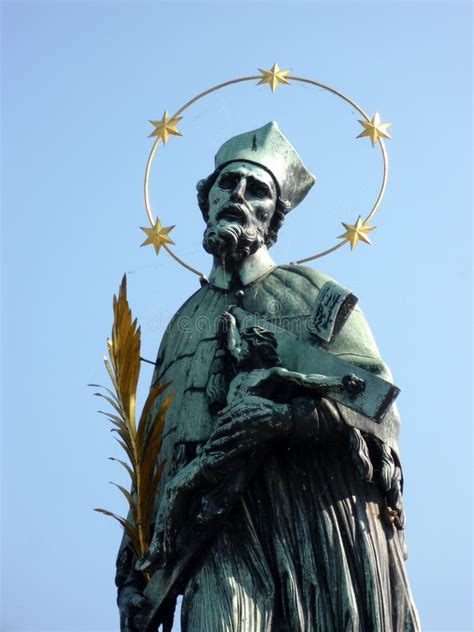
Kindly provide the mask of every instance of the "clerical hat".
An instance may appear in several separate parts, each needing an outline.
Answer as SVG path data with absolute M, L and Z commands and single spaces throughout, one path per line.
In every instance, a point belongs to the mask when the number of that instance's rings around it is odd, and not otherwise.
M 276 122 L 271 122 L 257 129 L 240 134 L 226 141 L 220 148 L 215 157 L 215 169 L 220 169 L 232 162 L 244 161 L 259 165 L 268 171 L 273 177 L 279 188 L 279 193 L 282 199 L 290 203 L 292 209 L 301 202 L 315 182 L 315 178 L 306 168 L 301 159 L 289 141 L 281 132 Z

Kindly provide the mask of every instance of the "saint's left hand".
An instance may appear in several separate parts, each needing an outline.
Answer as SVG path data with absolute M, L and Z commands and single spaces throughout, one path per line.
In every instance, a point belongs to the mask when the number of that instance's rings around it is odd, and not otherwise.
M 204 453 L 218 452 L 223 453 L 227 460 L 252 451 L 259 447 L 263 447 L 267 442 L 290 433 L 293 427 L 292 412 L 290 406 L 286 404 L 279 404 L 267 399 L 253 396 L 243 403 L 228 406 L 221 411 L 218 416 L 218 426 L 206 445 L 204 449 Z

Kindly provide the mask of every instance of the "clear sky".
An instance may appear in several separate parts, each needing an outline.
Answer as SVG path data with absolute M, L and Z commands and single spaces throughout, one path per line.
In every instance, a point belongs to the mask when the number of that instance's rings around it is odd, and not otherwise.
M 111 302 L 124 272 L 128 273 L 130 303 L 143 328 L 143 356 L 154 359 L 165 324 L 183 301 L 198 288 L 197 278 L 176 266 L 165 252 L 156 257 L 151 248 L 139 248 L 146 220 L 142 202 L 142 176 L 150 144 L 148 119 L 156 119 L 210 86 L 278 63 L 296 74 L 330 84 L 394 125 L 388 147 L 391 166 L 387 193 L 374 223 L 373 245 L 341 250 L 317 263 L 319 268 L 355 291 L 370 322 L 380 348 L 402 390 L 398 401 L 403 420 L 401 446 L 405 476 L 409 576 L 425 631 L 456 632 L 471 630 L 472 439 L 470 398 L 471 260 L 470 138 L 472 13 L 468 3 L 215 2 L 168 2 L 3 2 L 3 354 L 3 598 L 2 631 L 117 631 L 118 622 L 113 581 L 115 556 L 121 535 L 117 523 L 92 511 L 97 505 L 124 513 L 124 502 L 107 481 L 124 481 L 121 470 L 106 457 L 120 455 L 86 383 L 108 383 L 101 359 L 112 320 Z M 354 140 L 360 129 L 357 113 L 328 93 L 301 85 L 282 86 L 272 95 L 268 87 L 245 84 L 221 92 L 191 108 L 181 123 L 182 138 L 173 138 L 157 155 L 151 186 L 153 206 L 165 225 L 175 224 L 176 252 L 207 272 L 209 259 L 201 249 L 202 222 L 195 200 L 195 181 L 211 172 L 214 152 L 230 136 L 276 119 L 319 181 L 303 204 L 289 217 L 272 256 L 282 264 L 335 244 L 342 225 L 369 210 L 381 177 L 380 155 L 367 139 Z M 142 390 L 147 388 L 152 370 L 142 366 Z

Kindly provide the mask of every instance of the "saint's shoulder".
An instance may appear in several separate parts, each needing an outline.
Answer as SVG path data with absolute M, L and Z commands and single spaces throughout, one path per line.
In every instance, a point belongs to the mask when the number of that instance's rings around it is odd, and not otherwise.
M 169 323 L 166 330 L 167 331 L 171 330 L 179 318 L 185 316 L 189 316 L 194 313 L 197 307 L 206 303 L 209 298 L 209 286 L 206 284 L 201 287 L 184 301 L 174 314 Z
M 287 265 L 281 265 L 276 268 L 276 272 L 284 276 L 299 278 L 303 281 L 313 286 L 315 289 L 320 290 L 325 283 L 329 281 L 336 282 L 332 277 L 316 269 L 300 265 L 289 264 Z
M 357 304 L 350 314 L 341 331 L 328 348 L 331 353 L 341 356 L 357 364 L 366 363 L 369 370 L 389 376 L 388 368 L 380 362 L 380 354 L 366 319 L 363 313 Z M 336 285 L 340 285 L 343 292 L 349 289 L 325 274 L 317 270 L 303 266 L 288 265 L 277 267 L 277 274 L 282 275 L 282 281 L 286 282 L 288 286 L 295 285 L 295 278 L 299 279 L 297 283 L 299 293 L 314 306 L 314 302 L 321 288 L 329 281 Z
M 330 282 L 335 286 L 339 286 L 342 291 L 352 291 L 352 288 L 348 288 L 345 284 L 341 283 L 329 275 L 316 269 L 300 265 L 289 264 L 278 266 L 275 271 L 281 278 L 290 279 L 294 279 L 301 287 L 302 291 L 309 291 L 314 290 L 313 296 L 318 294 L 319 292 L 326 283 Z M 361 313 L 358 303 L 353 311 Z

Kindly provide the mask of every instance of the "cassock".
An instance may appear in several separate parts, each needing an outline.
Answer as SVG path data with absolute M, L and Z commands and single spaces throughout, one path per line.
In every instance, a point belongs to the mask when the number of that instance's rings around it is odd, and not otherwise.
M 405 572 L 401 504 L 401 471 L 398 450 L 399 417 L 392 409 L 384 442 L 367 433 L 363 438 L 365 459 L 371 475 L 365 476 L 351 438 L 351 429 L 345 422 L 345 409 L 322 397 L 314 402 L 314 432 L 299 433 L 296 427 L 294 437 L 284 437 L 250 456 L 254 473 L 239 501 L 181 579 L 183 596 L 181 630 L 187 632 L 407 632 L 421 629 Z M 238 302 L 243 309 L 293 333 L 302 330 L 322 287 L 330 278 L 314 269 L 292 265 L 275 267 L 250 284 L 230 291 L 206 284 L 185 302 L 171 321 L 161 342 L 153 381 L 170 382 L 175 396 L 167 411 L 160 456 L 164 467 L 156 504 L 158 510 L 166 484 L 186 465 L 209 439 L 217 423 L 205 392 L 216 366 L 220 314 Z M 382 360 L 362 312 L 356 306 L 334 342 L 326 346 L 327 351 L 390 381 L 390 372 Z M 117 585 L 134 580 L 133 557 L 125 551 L 125 538 L 118 560 Z M 387 505 L 398 506 L 400 518 L 396 524 L 388 521 L 385 512 Z

